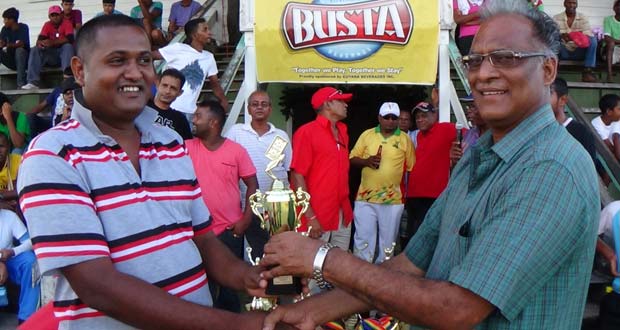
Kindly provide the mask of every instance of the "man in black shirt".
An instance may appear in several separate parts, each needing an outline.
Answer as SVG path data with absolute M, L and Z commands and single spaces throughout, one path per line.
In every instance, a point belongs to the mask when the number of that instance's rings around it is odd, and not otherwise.
M 4 25 L 0 32 L 0 48 L 3 48 L 0 52 L 0 62 L 10 69 L 17 71 L 17 82 L 18 88 L 26 84 L 26 69 L 28 61 L 28 57 L 30 48 L 29 35 L 29 29 L 27 25 L 22 23 L 18 23 L 19 16 L 19 12 L 16 8 L 12 7 L 3 12 L 2 16 L 4 20 Z
M 153 100 L 148 102 L 148 106 L 158 111 L 158 115 L 155 121 L 159 125 L 171 128 L 177 132 L 184 140 L 193 138 L 191 129 L 185 115 L 183 113 L 173 109 L 169 106 L 175 101 L 175 99 L 183 93 L 182 87 L 185 82 L 185 77 L 178 69 L 166 69 L 161 75 L 158 81 L 157 88 L 157 93 Z

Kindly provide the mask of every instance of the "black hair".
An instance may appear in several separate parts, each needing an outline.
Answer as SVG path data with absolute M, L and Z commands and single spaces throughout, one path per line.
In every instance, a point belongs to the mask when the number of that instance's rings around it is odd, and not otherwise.
M 556 94 L 558 98 L 568 94 L 568 89 L 567 82 L 563 78 L 557 77 L 554 81 L 551 86 L 552 90 L 555 91 Z
M 111 4 L 115 5 L 116 1 L 114 0 L 102 0 L 102 3 L 105 4 Z
M 199 24 L 204 23 L 207 21 L 203 18 L 195 18 L 197 19 L 192 19 L 187 22 L 184 27 L 185 36 L 186 38 L 184 42 L 187 44 L 191 44 L 193 35 L 198 29 Z
M 184 74 L 180 71 L 176 69 L 172 68 L 168 68 L 170 69 L 166 69 L 160 76 L 160 79 L 164 77 L 165 76 L 170 76 L 170 77 L 178 79 L 180 82 L 180 87 L 182 88 L 185 83 L 186 80 Z
M 70 90 L 73 90 L 81 88 L 80 87 L 76 82 L 74 78 L 72 77 L 64 79 L 61 83 L 60 86 L 61 91 L 63 94 Z
M 617 106 L 620 101 L 620 96 L 619 96 L 615 94 L 605 94 L 607 95 L 603 95 L 599 101 L 599 108 L 604 115 L 607 111 L 611 110 Z
M 96 41 L 97 32 L 102 29 L 113 27 L 134 27 L 143 31 L 147 40 L 150 40 L 143 28 L 136 20 L 124 15 L 102 15 L 86 22 L 78 31 L 75 43 L 75 52 L 83 61 L 86 52 L 93 48 Z
M 218 122 L 220 124 L 220 128 L 223 127 L 226 119 L 226 113 L 224 109 L 219 102 L 211 99 L 205 99 L 197 104 L 197 107 L 202 107 L 209 108 L 210 111 L 214 114 L 215 118 Z
M 73 72 L 71 68 L 71 66 L 69 66 L 63 70 L 63 75 L 68 76 L 74 77 L 72 76 L 74 76 Z
M 13 19 L 17 22 L 19 18 L 19 11 L 14 7 L 10 7 L 3 12 L 2 17 L 8 19 Z

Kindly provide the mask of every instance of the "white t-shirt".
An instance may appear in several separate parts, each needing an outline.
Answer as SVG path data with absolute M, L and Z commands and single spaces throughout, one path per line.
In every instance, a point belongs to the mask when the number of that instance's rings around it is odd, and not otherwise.
M 599 223 L 598 236 L 603 234 L 608 237 L 612 237 L 612 221 L 617 212 L 620 211 L 620 201 L 614 201 L 607 205 L 601 212 Z
M 175 43 L 159 49 L 159 52 L 167 63 L 167 68 L 174 68 L 182 72 L 185 76 L 186 81 L 183 87 L 183 92 L 171 105 L 172 108 L 185 113 L 193 114 L 196 109 L 196 103 L 199 97 L 205 79 L 212 76 L 217 75 L 218 71 L 213 53 L 206 51 L 199 52 L 187 44 L 181 43 Z
M 13 212 L 5 209 L 0 209 L 0 248 L 5 249 L 13 248 L 13 238 L 18 239 L 22 237 L 27 231 L 26 227 L 17 215 Z M 17 250 L 16 249 L 15 253 L 22 252 Z
M 611 127 L 613 124 L 608 126 L 602 121 L 601 116 L 599 116 L 592 119 L 591 123 L 602 140 L 606 140 L 611 138 L 610 131 Z

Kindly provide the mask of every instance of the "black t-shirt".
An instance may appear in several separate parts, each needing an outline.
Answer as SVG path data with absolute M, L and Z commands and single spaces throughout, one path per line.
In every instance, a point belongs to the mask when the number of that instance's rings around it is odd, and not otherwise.
M 0 39 L 7 43 L 14 43 L 18 40 L 24 41 L 24 49 L 28 50 L 30 49 L 29 34 L 29 29 L 27 25 L 22 23 L 18 23 L 18 30 L 15 31 L 7 27 L 3 27 L 0 31 Z
M 595 165 L 596 169 L 600 176 L 606 171 L 600 162 L 596 157 L 596 152 L 593 134 L 582 124 L 572 119 L 566 127 L 567 131 L 582 145 L 591 157 Z
M 154 109 L 159 113 L 155 121 L 158 124 L 170 128 L 174 130 L 185 140 L 193 138 L 193 137 L 189 123 L 184 113 L 173 109 L 163 110 L 159 108 L 155 105 L 153 101 L 149 101 L 148 106 Z

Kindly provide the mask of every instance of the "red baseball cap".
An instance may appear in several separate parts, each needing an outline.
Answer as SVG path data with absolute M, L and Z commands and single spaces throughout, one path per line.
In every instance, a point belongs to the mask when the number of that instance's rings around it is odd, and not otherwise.
M 332 87 L 323 87 L 316 91 L 313 95 L 311 99 L 311 103 L 312 107 L 316 110 L 326 102 L 333 100 L 341 100 L 345 102 L 349 102 L 352 98 L 354 94 L 348 93 L 346 94 L 341 91 L 336 89 Z
M 48 10 L 48 15 L 55 14 L 60 14 L 62 13 L 62 9 L 61 7 L 57 5 L 52 5 L 54 6 L 50 6 Z

